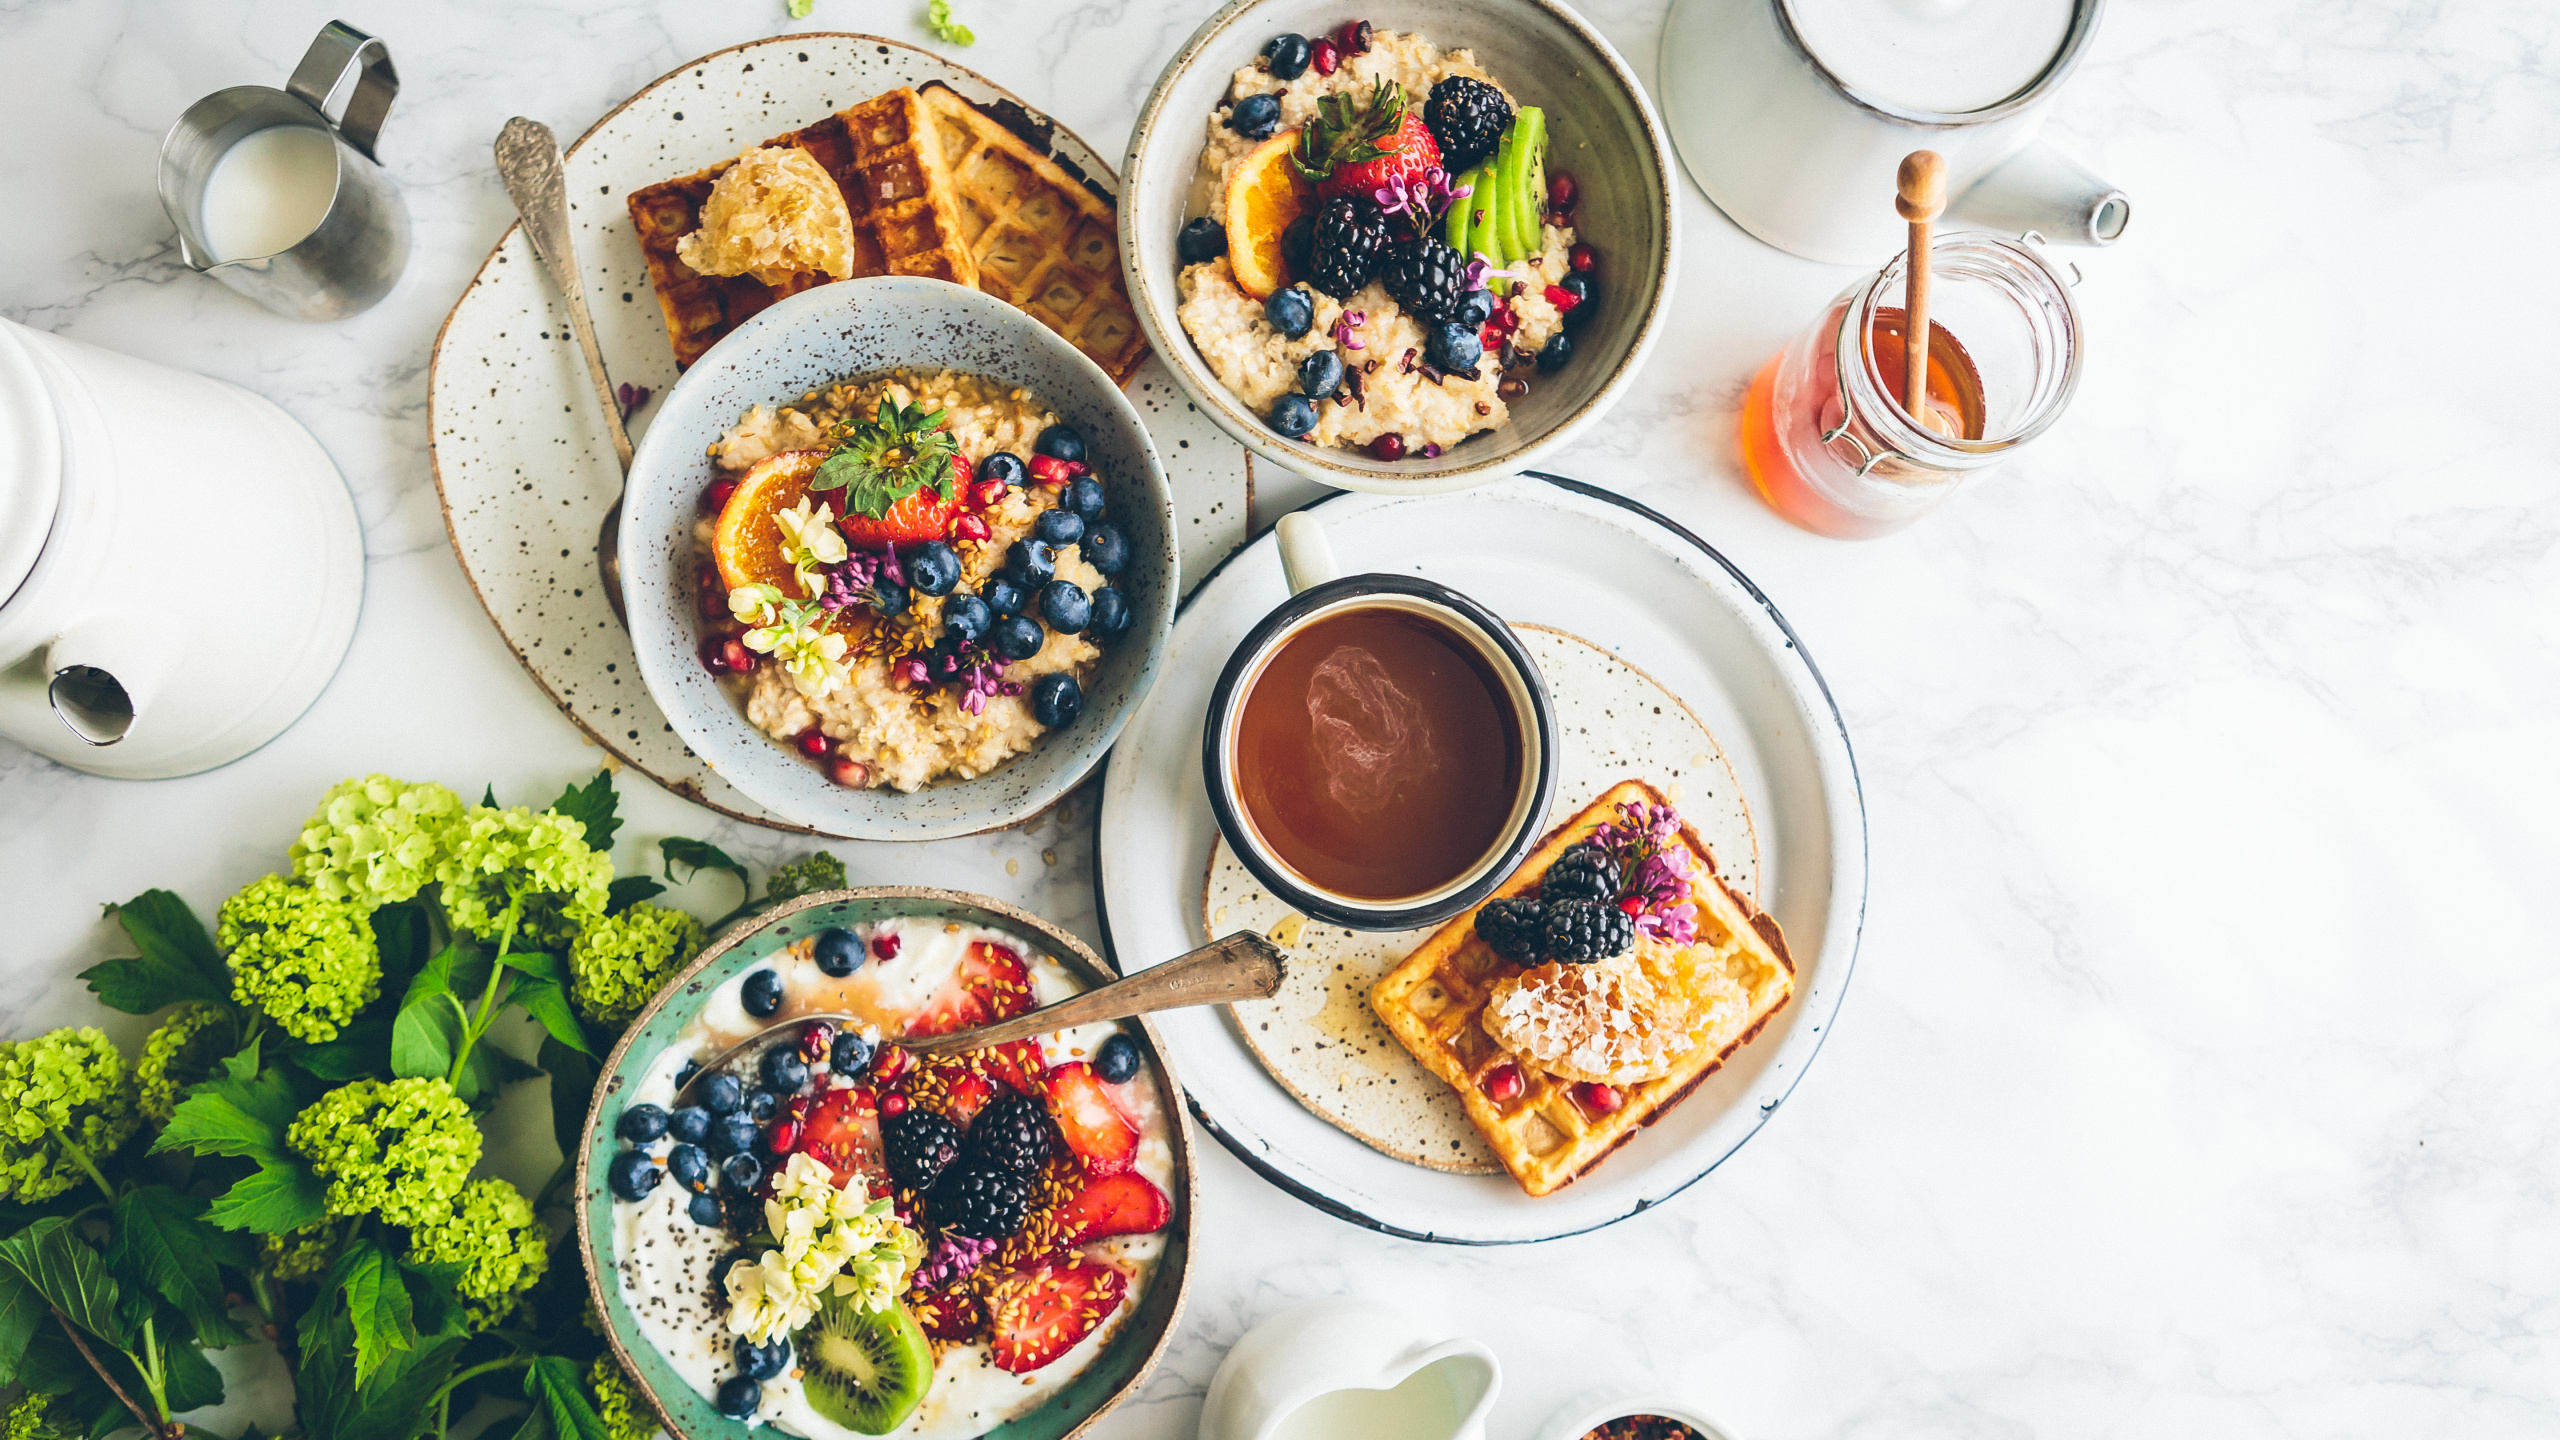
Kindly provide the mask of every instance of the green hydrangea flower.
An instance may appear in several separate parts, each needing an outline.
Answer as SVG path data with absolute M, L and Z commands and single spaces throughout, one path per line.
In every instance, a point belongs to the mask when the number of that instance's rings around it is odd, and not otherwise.
M 465 814 L 435 875 L 443 882 L 442 899 L 455 928 L 494 942 L 512 903 L 523 901 L 515 950 L 558 950 L 582 927 L 603 914 L 613 874 L 611 859 L 587 846 L 582 824 L 549 811 L 473 806 Z
M 793 864 L 778 867 L 768 874 L 765 893 L 768 902 L 779 902 L 817 891 L 845 888 L 846 872 L 842 861 L 833 854 L 821 851 Z
M 85 1431 L 68 1426 L 68 1418 L 53 1410 L 53 1397 L 31 1391 L 21 1395 L 8 1409 L 5 1420 L 5 1440 L 74 1440 Z
M 184 1090 L 210 1076 L 221 1060 L 236 1048 L 238 1036 L 231 1014 L 221 1006 L 204 1002 L 188 1002 L 180 1004 L 146 1039 L 133 1068 L 140 1111 L 150 1122 L 166 1125 Z
M 467 1265 L 455 1288 L 463 1297 L 480 1300 L 511 1299 L 538 1282 L 547 1264 L 549 1233 L 536 1219 L 531 1203 L 508 1180 L 486 1178 L 466 1184 L 448 1211 L 410 1228 L 410 1257 L 425 1265 Z
M 327 1208 L 331 1215 L 350 1216 L 374 1213 L 395 1224 L 419 1226 L 448 1213 L 482 1151 L 482 1137 L 466 1105 L 443 1079 L 412 1077 L 386 1082 L 359 1079 L 328 1093 L 298 1115 L 287 1131 L 288 1146 L 309 1160 L 328 1184 Z
M 341 1026 L 378 995 L 381 981 L 380 959 L 367 909 L 354 901 L 332 900 L 314 886 L 270 874 L 226 900 L 218 913 L 217 936 L 233 975 L 233 999 L 262 1011 L 288 1034 L 315 1045 L 335 1038 Z
M 60 1029 L 28 1040 L 0 1043 L 0 1198 L 34 1203 L 58 1195 L 89 1178 L 79 1156 L 98 1166 L 130 1138 L 141 1122 L 132 1080 L 122 1056 L 99 1029 L 85 1027 Z M 64 1142 L 77 1147 L 76 1157 Z
M 705 938 L 701 923 L 683 911 L 641 901 L 617 915 L 592 920 L 578 934 L 568 953 L 571 1003 L 591 1022 L 614 1027 L 625 1024 L 702 948 Z
M 262 1236 L 261 1266 L 269 1276 L 285 1280 L 314 1280 L 325 1272 L 333 1262 L 344 1237 L 345 1224 L 340 1221 L 325 1220 L 285 1232 Z
M 610 1353 L 597 1357 L 590 1370 L 589 1381 L 597 1411 L 611 1440 L 650 1440 L 660 1429 L 657 1417 Z
M 377 774 L 343 782 L 329 791 L 288 852 L 296 873 L 330 899 L 353 902 L 365 910 L 407 899 L 433 878 L 452 832 L 458 829 L 465 809 L 459 795 L 439 784 L 416 784 Z

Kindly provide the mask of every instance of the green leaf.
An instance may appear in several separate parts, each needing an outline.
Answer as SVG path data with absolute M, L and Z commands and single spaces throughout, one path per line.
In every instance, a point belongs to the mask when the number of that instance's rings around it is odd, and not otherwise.
M 618 915 L 640 902 L 648 900 L 665 891 L 666 887 L 654 878 L 643 875 L 617 877 L 609 886 L 606 910 L 607 915 Z
M 0 1261 L 9 1264 L 56 1310 L 74 1324 L 120 1348 L 130 1348 L 130 1334 L 118 1312 L 119 1288 L 97 1251 L 77 1236 L 70 1217 L 49 1217 L 0 1242 Z
M 293 1063 L 317 1078 L 337 1084 L 360 1078 L 392 1078 L 388 1060 L 395 1016 L 386 1014 L 361 1017 L 342 1028 L 335 1040 L 294 1050 L 289 1054 Z
M 571 1008 L 566 992 L 555 979 L 528 978 L 519 981 L 509 995 L 511 1002 L 519 1004 L 542 1025 L 552 1039 L 577 1050 L 589 1051 L 581 1024 Z
M 243 1156 L 266 1161 L 286 1158 L 285 1132 L 306 1101 L 283 1068 L 260 1072 L 259 1043 L 254 1041 L 241 1052 L 225 1060 L 219 1075 L 191 1089 L 153 1145 L 153 1153 L 184 1149 L 195 1153 Z
M 564 1157 L 575 1157 L 581 1143 L 587 1113 L 601 1070 L 591 1051 L 562 1044 L 557 1040 L 546 1036 L 538 1055 L 539 1064 L 551 1076 L 550 1099 L 555 1139 Z
M 371 1380 L 392 1352 L 412 1350 L 417 1340 L 411 1299 L 400 1268 L 385 1251 L 368 1240 L 358 1239 L 339 1259 L 324 1282 L 324 1290 L 343 1294 L 354 1335 L 355 1377 L 359 1388 Z
M 562 983 L 567 980 L 558 957 L 542 952 L 519 952 L 511 951 L 500 959 L 506 967 L 522 974 Z
M 326 1217 L 327 1183 L 307 1166 L 295 1161 L 268 1159 L 261 1168 L 213 1200 L 205 1218 L 213 1224 L 225 1228 L 273 1235 L 314 1223 Z
M 415 1440 L 436 1394 L 451 1375 L 465 1340 L 458 1336 L 422 1340 L 411 1350 L 390 1352 L 367 1385 L 358 1386 L 355 1375 L 353 1326 L 343 1309 L 332 1304 L 313 1308 L 323 1318 L 316 1324 L 305 1318 L 300 1359 L 295 1372 L 298 1417 L 307 1440 Z
M 120 906 L 107 906 L 107 913 L 117 919 L 140 953 L 137 957 L 107 961 L 80 974 L 108 1008 L 134 1014 L 150 1014 L 182 1000 L 204 1000 L 227 1005 L 230 1001 L 230 977 L 209 936 L 183 900 L 167 890 L 153 889 Z
M 47 1318 L 48 1312 L 42 1295 L 12 1267 L 0 1266 L 0 1389 L 17 1382 L 21 1363 L 30 1341 Z
M 537 1078 L 543 1073 L 485 1037 L 473 1050 L 456 1093 L 469 1101 L 478 1101 L 483 1095 L 493 1101 L 497 1093 L 507 1086 Z
M 494 792 L 493 784 L 484 784 L 484 795 L 479 803 L 484 807 L 494 809 L 499 808 Z
M 706 842 L 685 837 L 666 837 L 660 841 L 665 876 L 671 882 L 681 884 L 703 869 L 724 869 L 735 875 L 743 890 L 751 893 L 747 867 L 733 859 L 722 850 Z M 687 874 L 678 875 L 675 870 L 680 865 L 687 868 Z
M 928 26 L 936 38 L 946 43 L 965 47 L 975 45 L 975 36 L 967 26 L 958 23 L 953 17 L 949 0 L 930 0 L 928 11 Z
M 623 823 L 617 816 L 617 799 L 609 771 L 599 770 L 584 788 L 572 783 L 548 808 L 564 818 L 578 821 L 583 827 L 587 844 L 598 853 L 609 852 L 615 833 Z
M 138 1279 L 164 1297 L 187 1318 L 200 1345 L 217 1348 L 242 1342 L 246 1337 L 228 1320 L 225 1288 L 216 1269 L 220 1255 L 240 1253 L 237 1238 L 216 1229 L 202 1220 L 209 1202 L 159 1185 L 144 1185 L 116 1199 L 106 1257 L 109 1267 L 129 1281 Z
M 423 902 L 412 900 L 384 905 L 374 910 L 371 920 L 381 964 L 383 999 L 403 994 L 410 980 L 429 955 L 433 926 Z
M 612 1440 L 610 1435 L 585 1395 L 581 1367 L 571 1360 L 555 1355 L 536 1356 L 525 1375 L 525 1395 L 549 1413 L 553 1430 L 560 1440 Z
M 468 1018 L 456 996 L 442 989 L 413 994 L 392 1023 L 389 1059 L 394 1076 L 442 1078 L 452 1070 L 456 1051 L 468 1026 Z
M 170 1323 L 159 1331 L 165 1342 L 164 1361 L 168 1403 L 172 1413 L 181 1413 L 221 1403 L 225 1396 L 222 1377 L 200 1349 L 188 1344 L 173 1334 L 175 1316 L 164 1316 Z M 199 1434 L 191 1425 L 189 1435 Z

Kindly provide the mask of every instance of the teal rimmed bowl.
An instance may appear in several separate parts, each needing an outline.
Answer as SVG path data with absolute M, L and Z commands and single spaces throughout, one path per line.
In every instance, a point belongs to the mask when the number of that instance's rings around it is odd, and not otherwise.
M 726 932 L 711 944 L 641 1013 L 604 1061 L 576 1154 L 577 1233 L 590 1294 L 612 1350 L 676 1440 L 784 1440 L 787 1431 L 726 1418 L 685 1382 L 638 1330 L 598 1238 L 610 1247 L 613 1199 L 601 1179 L 618 1143 L 612 1129 L 621 1112 L 621 1097 L 694 1019 L 705 997 L 722 984 L 821 929 L 909 917 L 937 918 L 1012 931 L 1046 951 L 1088 988 L 1118 978 L 1084 943 L 1042 919 L 987 896 L 923 887 L 877 887 L 822 892 L 800 897 Z M 1173 1338 L 1187 1291 L 1189 1244 L 1197 1204 L 1188 1117 L 1156 1031 L 1141 1019 L 1132 1022 L 1163 1102 L 1175 1164 L 1167 1246 L 1137 1310 L 1102 1355 L 1034 1411 L 984 1433 L 988 1440 L 1065 1440 L 1079 1435 L 1141 1386 Z

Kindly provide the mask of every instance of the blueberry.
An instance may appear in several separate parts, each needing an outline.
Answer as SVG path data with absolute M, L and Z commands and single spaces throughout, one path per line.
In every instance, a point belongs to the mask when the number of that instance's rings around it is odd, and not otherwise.
M 1440 370 L 1453 372 L 1473 369 L 1482 358 L 1482 344 L 1475 330 L 1455 322 L 1443 322 L 1429 327 L 1425 334 L 1425 360 Z
M 981 597 L 994 616 L 1010 616 L 1020 612 L 1027 598 L 1025 587 L 1002 574 L 989 579 L 981 588 Z
M 784 1102 L 784 1097 L 769 1089 L 760 1089 L 750 1092 L 746 1109 L 743 1113 L 754 1123 L 760 1126 L 770 1123 L 780 1111 Z
M 1558 333 L 1539 351 L 1536 360 L 1537 369 L 1542 373 L 1553 373 L 1562 369 L 1572 359 L 1573 339 L 1569 333 Z
M 1080 713 L 1083 701 L 1080 688 L 1072 674 L 1064 672 L 1054 672 L 1040 677 L 1032 687 L 1031 700 L 1034 717 L 1043 726 L 1053 729 L 1063 728 L 1073 723 Z
M 975 595 L 962 594 L 951 597 L 945 603 L 941 614 L 945 637 L 964 643 L 981 638 L 997 617 L 985 600 Z M 844 973 L 850 973 L 851 964 L 859 963 L 859 947 L 857 942 L 853 959 Z M 822 951 L 821 966 L 826 964 Z
M 1298 392 L 1312 401 L 1332 395 L 1344 383 L 1345 367 L 1338 353 L 1331 350 L 1319 350 L 1309 354 L 1299 365 L 1297 372 Z
M 1036 453 L 1067 462 L 1080 462 L 1086 460 L 1086 447 L 1084 438 L 1079 431 L 1068 425 L 1061 423 L 1046 427 L 1036 439 L 1034 448 Z
M 1576 297 L 1578 303 L 1564 313 L 1563 320 L 1564 328 L 1577 331 L 1597 313 L 1597 297 L 1589 276 L 1577 273 L 1568 275 L 1557 284 L 1559 288 Z
M 711 1169 L 708 1157 L 702 1149 L 694 1145 L 679 1143 L 671 1149 L 667 1158 L 667 1173 L 684 1189 L 698 1193 L 708 1190 L 711 1183 Z
M 745 1101 L 744 1087 L 737 1077 L 724 1073 L 710 1076 L 702 1081 L 696 1092 L 701 1106 L 716 1118 L 735 1114 L 743 1108 Z
M 1015 541 L 1007 550 L 1004 565 L 1005 574 L 1028 592 L 1048 582 L 1055 574 L 1055 549 L 1044 541 L 1034 538 Z
M 766 1051 L 759 1058 L 759 1075 L 769 1089 L 780 1095 L 795 1095 L 805 1088 L 809 1079 L 809 1068 L 792 1046 L 782 1045 Z
M 829 927 L 818 933 L 813 946 L 815 961 L 822 972 L 833 979 L 848 976 L 863 962 L 865 952 L 862 942 L 852 931 L 841 927 Z M 947 627 L 952 605 L 958 601 L 946 602 L 944 612 Z
M 751 1152 L 730 1156 L 721 1166 L 720 1187 L 730 1195 L 752 1195 L 764 1176 L 764 1162 Z
M 1312 294 L 1303 287 L 1293 286 L 1276 290 L 1265 302 L 1265 318 L 1282 335 L 1291 339 L 1303 337 L 1313 326 L 1315 310 Z
M 859 1076 L 868 1068 L 873 1054 L 873 1047 L 870 1041 L 858 1033 L 844 1030 L 838 1034 L 831 1047 L 830 1066 L 838 1074 L 850 1077 Z
M 1261 53 L 1270 74 L 1281 81 L 1294 80 L 1306 70 L 1312 59 L 1312 48 L 1306 37 L 1293 33 L 1282 33 L 1267 42 Z
M 1304 396 L 1292 393 L 1283 395 L 1274 403 L 1269 416 L 1269 423 L 1276 432 L 1287 438 L 1298 439 L 1310 434 L 1317 424 L 1317 418 L 1313 405 Z
M 1107 501 L 1102 484 L 1090 475 L 1072 480 L 1061 494 L 1061 507 L 1072 511 L 1088 523 L 1098 520 L 1104 512 Z
M 698 1061 L 689 1060 L 678 1072 L 674 1081 L 676 1089 L 680 1091 L 700 1073 L 702 1067 Z
M 759 1382 L 772 1380 L 782 1374 L 789 1362 L 791 1351 L 788 1337 L 778 1337 L 769 1344 L 759 1346 L 742 1337 L 734 1343 L 735 1360 L 741 1372 L 748 1378 Z
M 908 587 L 886 579 L 874 581 L 870 591 L 870 604 L 875 612 L 884 617 L 900 615 L 908 609 L 911 598 Z
M 1042 511 L 1034 523 L 1034 535 L 1044 543 L 1060 547 L 1073 544 L 1081 539 L 1085 529 L 1085 522 L 1079 514 L 1062 504 L 1058 507 Z
M 616 1132 L 621 1139 L 640 1144 L 652 1142 L 664 1135 L 668 1128 L 668 1115 L 664 1109 L 654 1104 L 633 1105 L 625 1110 L 617 1123 Z
M 1493 310 L 1493 297 L 1484 288 L 1463 292 L 1453 317 L 1457 322 L 1479 330 L 1491 317 Z
M 713 1158 L 724 1158 L 752 1150 L 758 1142 L 759 1129 L 755 1122 L 744 1114 L 735 1114 L 716 1121 L 706 1139 L 705 1150 Z
M 757 1381 L 745 1375 L 738 1375 L 722 1382 L 716 1391 L 715 1404 L 722 1415 L 742 1419 L 757 1413 L 762 1397 L 761 1387 Z
M 711 1117 L 706 1109 L 697 1104 L 678 1108 L 669 1115 L 668 1133 L 678 1142 L 697 1145 L 706 1137 Z
M 1037 653 L 1044 642 L 1040 624 L 1026 616 L 1010 615 L 998 620 L 988 634 L 987 645 L 997 655 L 1008 661 L 1026 660 Z
M 1104 576 L 1118 575 L 1128 563 L 1130 548 L 1125 534 L 1109 523 L 1099 523 L 1091 528 L 1079 548 L 1084 561 Z
M 1188 221 L 1177 235 L 1177 253 L 1182 264 L 1189 265 L 1212 260 L 1226 253 L 1228 246 L 1224 227 L 1215 219 L 1205 216 Z
M 1094 1074 L 1109 1083 L 1124 1083 L 1134 1077 L 1140 1067 L 1141 1057 L 1137 1043 L 1126 1033 L 1116 1033 L 1106 1040 L 1096 1052 L 1093 1062 Z
M 1092 614 L 1086 635 L 1097 642 L 1114 641 L 1127 631 L 1131 623 L 1132 613 L 1125 594 L 1116 588 L 1106 586 L 1095 591 L 1091 597 Z
M 660 1166 L 643 1151 L 632 1150 L 616 1153 L 608 1167 L 608 1183 L 612 1193 L 621 1199 L 636 1202 L 646 1197 L 662 1179 L 664 1173 Z
M 1276 95 L 1258 94 L 1239 100 L 1232 108 L 1227 124 L 1230 129 L 1250 140 L 1266 140 L 1278 130 L 1281 118 L 1281 107 Z
M 761 969 L 748 975 L 741 986 L 741 1004 L 750 1015 L 760 1018 L 769 1017 L 779 1009 L 784 997 L 784 986 L 780 975 L 772 969 Z M 715 1112 L 721 1107 L 714 1105 Z
M 1091 621 L 1091 606 L 1089 598 L 1081 588 L 1067 580 L 1053 580 L 1042 588 L 1038 595 L 1038 606 L 1041 619 L 1052 629 L 1063 634 L 1079 634 Z
M 973 468 L 974 478 L 981 480 L 998 480 L 1011 487 L 1023 487 L 1029 483 L 1027 466 L 1021 458 L 1009 452 L 996 452 L 975 463 Z
M 940 541 L 932 541 L 915 548 L 902 562 L 910 586 L 916 593 L 931 596 L 946 595 L 957 584 L 961 571 L 959 558 L 949 545 Z
M 709 1227 L 721 1225 L 726 1217 L 726 1210 L 717 1194 L 701 1193 L 693 1196 L 688 1203 L 687 1212 L 690 1219 L 698 1225 Z

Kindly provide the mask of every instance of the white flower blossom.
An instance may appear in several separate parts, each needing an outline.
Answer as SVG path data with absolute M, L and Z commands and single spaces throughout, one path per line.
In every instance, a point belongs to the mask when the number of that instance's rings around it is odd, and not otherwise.
M 859 1175 L 839 1189 L 830 1168 L 806 1154 L 794 1154 L 775 1180 L 774 1197 L 766 1202 L 766 1219 L 778 1242 L 753 1263 L 732 1266 L 725 1279 L 730 1299 L 729 1329 L 761 1346 L 814 1320 L 828 1293 L 852 1298 L 861 1310 L 882 1311 L 895 1302 L 926 1250 L 921 1235 L 896 1219 L 889 1196 L 872 1196 Z
M 759 583 L 736 587 L 729 592 L 728 601 L 733 617 L 740 623 L 755 626 L 771 625 L 776 619 L 784 599 L 781 589 L 772 585 Z
M 780 512 L 774 517 L 785 538 L 779 548 L 784 561 L 792 566 L 806 594 L 816 596 L 824 590 L 823 568 L 845 561 L 849 550 L 842 534 L 835 528 L 831 507 L 824 503 L 815 503 L 805 497 L 798 505 Z

